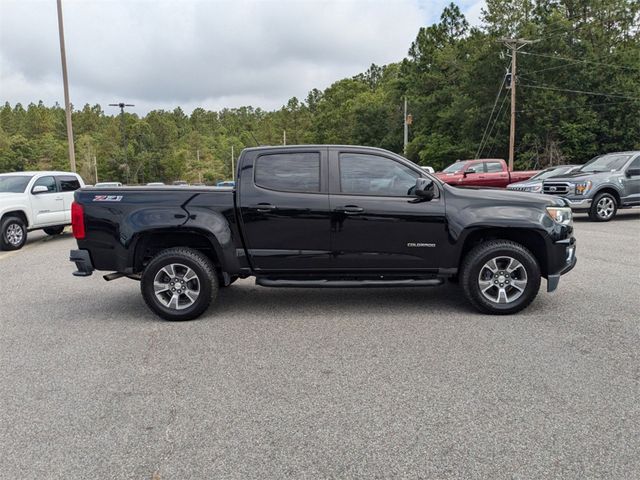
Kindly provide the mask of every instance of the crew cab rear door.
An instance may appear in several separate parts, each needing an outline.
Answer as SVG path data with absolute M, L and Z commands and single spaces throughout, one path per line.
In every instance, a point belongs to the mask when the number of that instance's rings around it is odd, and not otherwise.
M 239 205 L 243 236 L 252 267 L 258 272 L 314 271 L 328 268 L 330 257 L 330 217 L 328 191 L 327 147 L 302 147 L 295 149 L 289 148 L 283 149 L 248 150 L 242 156 L 238 181 Z
M 410 191 L 418 177 L 428 175 L 408 162 L 386 153 L 354 147 L 336 147 L 330 149 L 330 202 L 332 213 L 331 232 L 332 268 L 345 272 L 379 272 L 392 271 L 401 272 L 435 270 L 443 265 L 443 256 L 449 255 L 449 245 L 446 229 L 444 200 L 441 190 L 432 201 L 418 202 Z

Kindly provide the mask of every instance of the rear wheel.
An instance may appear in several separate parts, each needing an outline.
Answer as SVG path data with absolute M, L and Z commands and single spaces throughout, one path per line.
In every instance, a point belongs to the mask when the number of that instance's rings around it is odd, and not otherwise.
M 163 319 L 176 321 L 189 320 L 199 317 L 216 297 L 218 290 L 218 280 L 210 260 L 203 254 L 195 250 L 186 248 L 173 248 L 162 251 L 149 262 L 142 275 L 141 282 L 141 292 L 148 307 Z
M 61 234 L 64 230 L 64 226 L 56 226 L 54 227 L 48 227 L 43 229 L 46 234 L 52 236 L 56 236 Z
M 17 250 L 23 247 L 27 239 L 27 231 L 26 226 L 22 218 L 14 216 L 8 216 L 0 224 L 0 247 L 4 250 Z
M 609 221 L 614 218 L 617 212 L 617 203 L 615 197 L 609 193 L 604 192 L 597 195 L 596 196 L 593 201 L 589 213 L 589 218 L 593 221 L 604 222 Z
M 461 276 L 461 284 L 465 294 L 472 305 L 482 312 L 492 314 L 510 314 L 515 313 L 527 307 L 537 295 L 540 286 L 541 278 L 540 268 L 536 259 L 528 249 L 515 242 L 504 240 L 494 240 L 480 244 L 468 253 L 463 262 Z

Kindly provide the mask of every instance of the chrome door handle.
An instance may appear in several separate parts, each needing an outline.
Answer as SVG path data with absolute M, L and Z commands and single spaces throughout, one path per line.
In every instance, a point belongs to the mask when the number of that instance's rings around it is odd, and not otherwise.
M 250 209 L 255 210 L 259 212 L 265 213 L 273 211 L 277 209 L 278 208 L 274 205 L 265 203 L 261 203 L 261 204 L 251 206 Z
M 362 213 L 364 212 L 364 208 L 353 205 L 346 205 L 348 206 L 340 207 L 336 208 L 334 211 L 338 213 L 343 213 L 349 215 L 357 214 Z

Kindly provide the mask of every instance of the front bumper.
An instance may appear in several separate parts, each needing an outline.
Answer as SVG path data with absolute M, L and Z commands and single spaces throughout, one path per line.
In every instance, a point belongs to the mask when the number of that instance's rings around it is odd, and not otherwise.
M 576 253 L 576 241 L 574 237 L 572 237 L 558 241 L 554 243 L 554 251 L 556 259 L 553 263 L 556 267 L 555 271 L 551 272 L 547 275 L 547 291 L 552 292 L 557 289 L 561 275 L 567 273 L 574 268 L 577 262 Z
M 592 202 L 592 198 L 570 198 L 564 197 L 567 201 L 572 210 L 589 210 L 591 206 Z
M 70 261 L 76 263 L 77 271 L 73 272 L 73 276 L 84 277 L 92 275 L 93 271 L 95 270 L 92 263 L 90 255 L 88 250 L 78 249 L 80 250 L 70 250 Z

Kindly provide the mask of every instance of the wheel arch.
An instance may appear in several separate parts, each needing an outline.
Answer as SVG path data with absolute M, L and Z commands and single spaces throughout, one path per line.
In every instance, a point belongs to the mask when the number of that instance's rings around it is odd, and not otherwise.
M 20 209 L 15 209 L 17 210 L 11 210 L 4 212 L 0 218 L 0 222 L 4 221 L 7 217 L 14 216 L 16 216 L 20 218 L 24 221 L 26 227 L 29 228 L 30 224 L 29 219 L 25 211 Z
M 517 243 L 523 246 L 529 250 L 537 260 L 542 276 L 546 277 L 548 273 L 549 257 L 547 252 L 548 244 L 548 240 L 543 232 L 536 230 L 520 228 L 488 227 L 484 228 L 478 228 L 468 232 L 464 239 L 461 252 L 459 258 L 458 271 L 460 271 L 463 262 L 468 253 L 476 246 L 484 242 L 492 240 L 509 240 Z
M 225 260 L 225 256 L 218 240 L 212 233 L 197 229 L 158 229 L 141 232 L 137 235 L 130 249 L 131 256 L 129 263 L 132 267 L 134 272 L 138 273 L 142 271 L 151 258 L 161 251 L 175 247 L 186 247 L 199 251 L 209 258 L 214 266 L 219 280 L 224 284 L 224 273 L 229 271 L 230 267 Z
M 599 187 L 601 188 L 597 189 L 593 197 L 594 201 L 599 194 L 603 193 L 607 193 L 611 194 L 614 198 L 616 202 L 616 206 L 620 208 L 621 202 L 621 198 L 620 194 L 617 189 L 612 186 L 608 185 L 607 186 Z

